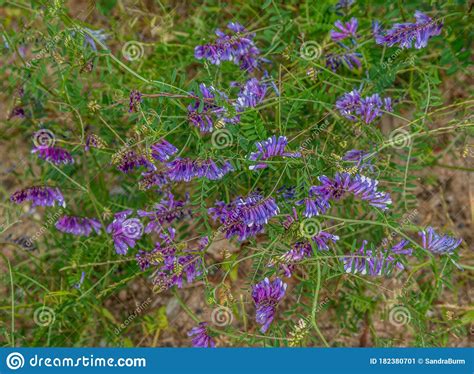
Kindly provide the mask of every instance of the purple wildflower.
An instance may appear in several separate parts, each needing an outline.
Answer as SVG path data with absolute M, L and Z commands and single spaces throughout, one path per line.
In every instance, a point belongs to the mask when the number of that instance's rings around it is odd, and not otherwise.
M 10 200 L 15 203 L 19 204 L 25 201 L 31 201 L 33 207 L 38 206 L 55 206 L 56 202 L 61 206 L 65 207 L 65 203 L 64 198 L 59 188 L 46 187 L 40 186 L 34 186 L 21 190 L 17 191 L 11 195 Z
M 15 106 L 10 113 L 9 117 L 7 118 L 10 119 L 14 117 L 23 118 L 25 118 L 26 117 L 25 112 L 22 106 Z
M 153 157 L 158 160 L 162 162 L 164 162 L 168 161 L 171 155 L 175 154 L 178 150 L 175 146 L 163 139 L 162 139 L 151 146 L 152 154 Z
M 360 59 L 362 56 L 359 52 L 353 52 L 348 50 L 341 53 L 335 54 L 328 54 L 326 57 L 326 67 L 330 68 L 334 73 L 342 64 L 346 65 L 349 70 L 354 70 L 356 67 L 360 69 L 361 63 Z
M 173 181 L 184 181 L 188 182 L 195 178 L 202 178 L 204 177 L 210 180 L 218 180 L 228 173 L 234 170 L 231 164 L 227 161 L 223 162 L 222 166 L 218 166 L 212 159 L 203 160 L 203 161 L 188 159 L 190 158 L 177 158 L 168 164 L 167 163 L 169 179 Z
M 367 124 L 370 123 L 382 115 L 382 109 L 385 103 L 385 110 L 390 112 L 393 110 L 391 104 L 391 99 L 385 97 L 384 104 L 378 94 L 362 98 L 358 90 L 354 90 L 345 94 L 336 101 L 336 108 L 338 109 L 342 116 L 352 121 L 362 120 Z
M 267 89 L 267 85 L 259 82 L 256 78 L 250 78 L 244 85 L 238 95 L 235 105 L 236 109 L 238 112 L 242 111 L 246 108 L 255 107 L 262 102 L 265 97 Z
M 340 41 L 346 38 L 351 37 L 357 38 L 358 37 L 356 33 L 358 26 L 358 21 L 356 18 L 352 18 L 349 22 L 344 23 L 339 20 L 335 22 L 334 26 L 340 30 L 331 30 L 330 34 L 333 41 L 336 42 Z
M 270 262 L 268 266 L 273 266 L 278 262 L 280 269 L 284 271 L 286 277 L 291 277 L 294 271 L 297 264 L 307 258 L 311 257 L 312 253 L 313 253 L 311 245 L 309 242 L 305 241 L 306 242 L 298 242 L 294 243 L 291 249 L 280 256 L 277 259 Z
M 192 343 L 194 347 L 205 348 L 210 348 L 208 347 L 214 348 L 215 344 L 214 340 L 210 337 L 207 331 L 207 323 L 201 322 L 198 326 L 193 328 L 188 332 L 188 336 L 192 337 Z
M 387 205 L 391 204 L 391 199 L 389 193 L 379 192 L 377 189 L 378 181 L 369 178 L 358 174 L 353 177 L 348 173 L 337 173 L 333 179 L 323 176 L 318 177 L 318 178 L 322 185 L 310 187 L 310 193 L 319 195 L 323 201 L 334 200 L 336 201 L 344 197 L 347 192 L 352 193 L 355 197 L 368 202 L 372 206 L 377 207 L 383 210 L 389 209 Z
M 240 241 L 246 240 L 248 237 L 252 237 L 264 231 L 264 225 L 268 223 L 269 219 L 278 214 L 279 210 L 278 206 L 273 198 L 265 198 L 259 193 L 255 192 L 245 198 L 239 197 L 229 204 L 221 202 L 216 202 L 215 207 L 208 209 L 208 213 L 215 220 L 219 219 L 223 225 L 222 230 L 226 232 L 226 239 L 236 235 Z
M 188 105 L 187 109 L 188 111 L 188 121 L 194 126 L 200 129 L 201 133 L 208 133 L 213 131 L 214 127 L 214 123 L 222 122 L 229 123 L 237 123 L 239 120 L 239 115 L 232 118 L 227 117 L 227 111 L 224 107 L 217 104 L 217 100 L 228 102 L 227 96 L 223 93 L 217 90 L 212 86 L 208 87 L 204 84 L 200 84 L 199 88 L 202 95 L 203 99 L 197 98 L 193 104 Z M 191 91 L 191 95 L 194 96 L 194 95 Z
M 187 206 L 188 200 L 188 196 L 186 196 L 186 200 L 176 200 L 172 193 L 168 193 L 167 196 L 153 206 L 153 210 L 149 211 L 139 210 L 137 213 L 139 217 L 146 217 L 150 219 L 150 221 L 145 228 L 145 233 L 149 233 L 153 231 L 161 232 L 163 227 L 162 227 L 164 223 L 170 223 L 176 220 L 181 219 L 185 216 L 191 214 L 190 210 Z
M 434 36 L 440 35 L 443 24 L 440 20 L 433 19 L 420 11 L 416 11 L 414 16 L 417 22 L 413 23 L 395 23 L 391 29 L 384 32 L 378 23 L 374 23 L 374 28 L 375 40 L 377 44 L 384 44 L 390 47 L 398 44 L 400 48 L 412 48 L 413 42 L 415 40 L 414 45 L 416 49 L 420 49 L 426 47 L 429 39 Z
M 139 219 L 135 218 L 126 218 L 132 214 L 132 210 L 127 210 L 115 214 L 114 220 L 106 229 L 107 233 L 112 234 L 112 236 L 117 254 L 124 255 L 127 253 L 129 247 L 132 248 L 136 245 L 136 241 L 140 239 L 143 233 L 143 226 Z
M 297 158 L 301 157 L 301 152 L 285 152 L 285 148 L 289 142 L 285 136 L 279 136 L 277 140 L 277 136 L 273 136 L 264 141 L 258 142 L 257 141 L 256 146 L 258 150 L 257 152 L 252 152 L 249 157 L 249 160 L 254 161 L 258 161 L 258 164 L 249 166 L 249 170 L 253 170 L 262 168 L 266 168 L 268 165 L 265 163 L 259 162 L 261 161 L 269 159 L 276 156 L 280 156 L 293 158 Z
M 150 252 L 140 251 L 136 256 L 137 263 L 143 271 L 151 266 L 159 267 L 155 270 L 153 283 L 156 291 L 163 291 L 175 285 L 179 288 L 183 287 L 185 276 L 187 282 L 190 283 L 203 273 L 202 251 L 208 243 L 208 237 L 203 237 L 197 243 L 197 249 L 178 249 L 179 246 L 173 243 L 175 236 L 175 230 L 169 227 L 168 232 L 160 232 L 161 243 L 157 242 L 154 249 Z
M 258 65 L 258 60 L 260 52 L 256 47 L 253 41 L 255 35 L 248 33 L 243 26 L 237 23 L 229 23 L 227 26 L 235 35 L 227 35 L 217 28 L 216 32 L 217 38 L 216 42 L 198 46 L 195 49 L 195 58 L 200 59 L 207 59 L 211 64 L 219 65 L 223 61 L 229 61 L 240 66 L 241 69 L 249 72 L 253 71 Z
M 446 235 L 442 236 L 435 232 L 434 227 L 429 227 L 418 233 L 422 238 L 422 246 L 426 249 L 435 254 L 441 255 L 446 254 L 450 255 L 454 253 L 455 249 L 462 243 L 462 239 L 457 239 L 453 237 Z
M 403 240 L 388 251 L 383 251 L 373 252 L 375 251 L 364 249 L 368 242 L 364 240 L 361 248 L 355 252 L 355 254 L 344 257 L 344 268 L 347 273 L 352 273 L 356 274 L 359 273 L 363 275 L 367 274 L 372 276 L 389 275 L 395 267 L 403 270 L 404 268 L 403 264 L 395 258 L 392 254 L 404 254 L 411 255 L 413 249 L 403 249 L 408 243 L 408 241 Z
M 142 101 L 142 95 L 139 91 L 135 90 L 132 90 L 130 93 L 129 108 L 129 112 L 137 111 L 137 109 L 139 105 Z
M 359 198 L 362 200 L 368 201 L 369 204 L 380 209 L 384 210 L 388 209 L 388 205 L 392 203 L 391 199 L 389 194 L 377 191 L 378 181 L 361 175 L 357 174 L 352 179 L 351 185 L 348 190 L 349 192 L 353 193 L 355 197 Z
M 59 218 L 55 226 L 60 231 L 78 236 L 84 236 L 88 237 L 94 230 L 98 235 L 102 226 L 98 220 L 90 218 L 83 217 L 67 216 L 66 215 Z
M 277 306 L 285 294 L 287 286 L 280 278 L 277 278 L 271 283 L 267 277 L 262 282 L 258 283 L 253 287 L 252 296 L 256 306 L 256 322 L 262 326 L 260 330 L 263 334 L 267 331 L 274 318 Z
M 154 170 L 155 168 L 154 166 L 147 157 L 134 151 L 130 149 L 126 149 L 119 152 L 112 157 L 112 162 L 117 165 L 117 169 L 124 173 L 128 173 L 135 169 L 143 166 L 150 170 Z
M 84 149 L 87 153 L 89 151 L 91 147 L 99 149 L 102 149 L 106 147 L 106 144 L 101 138 L 94 134 L 88 134 L 86 138 Z
M 56 165 L 65 164 L 70 164 L 75 163 L 70 153 L 62 148 L 58 147 L 38 146 L 33 149 L 31 153 L 37 153 L 39 158 L 43 159 L 52 163 Z
M 142 190 L 147 190 L 153 187 L 161 187 L 167 184 L 169 181 L 168 177 L 166 172 L 152 171 L 148 172 L 146 172 L 142 173 L 142 178 L 139 182 L 139 188 Z
M 86 272 L 82 271 L 81 276 L 79 282 L 74 284 L 72 287 L 76 289 L 80 289 L 84 281 L 85 277 L 85 273 Z
M 339 236 L 330 234 L 326 232 L 322 231 L 321 230 L 318 234 L 311 238 L 316 244 L 319 251 L 325 251 L 329 250 L 329 242 L 333 242 L 334 244 L 338 239 L 339 241 Z

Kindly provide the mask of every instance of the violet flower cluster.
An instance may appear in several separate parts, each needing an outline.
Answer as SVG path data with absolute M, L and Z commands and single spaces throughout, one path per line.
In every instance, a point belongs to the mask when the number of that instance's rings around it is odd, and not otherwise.
M 352 176 L 348 173 L 336 173 L 333 179 L 323 175 L 318 178 L 321 183 L 319 186 L 312 186 L 309 191 L 309 197 L 303 200 L 298 202 L 298 205 L 305 205 L 305 209 L 303 215 L 308 218 L 325 213 L 330 207 L 330 200 L 337 201 L 349 194 L 360 200 L 366 201 L 373 206 L 381 209 L 386 210 L 391 203 L 390 194 L 378 191 L 378 181 L 359 174 Z
M 414 41 L 414 47 L 417 49 L 425 48 L 430 38 L 434 36 L 440 35 L 443 25 L 441 21 L 434 19 L 419 11 L 416 11 L 414 16 L 416 21 L 413 23 L 395 23 L 391 29 L 384 31 L 378 22 L 374 22 L 373 28 L 375 40 L 377 44 L 386 45 L 390 47 L 398 44 L 400 48 L 412 48 Z
M 393 111 L 391 98 L 384 98 L 383 102 L 378 93 L 363 98 L 359 90 L 353 90 L 352 92 L 346 93 L 336 101 L 336 107 L 342 116 L 352 121 L 361 121 L 367 124 L 372 123 L 377 118 L 381 116 L 384 110 L 391 113 Z
M 140 250 L 136 256 L 136 260 L 142 271 L 152 266 L 156 267 L 153 276 L 153 282 L 156 292 L 162 292 L 174 286 L 182 289 L 185 276 L 188 283 L 192 283 L 195 279 L 203 273 L 201 252 L 209 243 L 207 236 L 202 238 L 198 241 L 197 249 L 180 249 L 174 242 L 176 232 L 173 228 L 169 228 L 168 232 L 163 232 L 159 235 L 163 242 L 157 242 L 154 249 L 151 252 Z
M 261 162 L 278 156 L 294 158 L 298 158 L 302 156 L 300 152 L 286 152 L 285 148 L 288 144 L 288 139 L 284 136 L 279 136 L 278 139 L 275 135 L 266 140 L 256 143 L 257 151 L 250 153 L 249 160 L 258 162 L 259 163 L 249 166 L 249 169 L 252 170 L 260 169 L 268 167 L 268 163 Z
M 70 216 L 64 215 L 57 220 L 55 227 L 60 231 L 74 235 L 79 236 L 83 236 L 88 237 L 94 230 L 98 235 L 102 227 L 101 223 L 97 219 L 84 217 L 80 217 Z
M 223 61 L 228 61 L 240 66 L 242 70 L 251 72 L 257 67 L 260 53 L 253 40 L 256 35 L 247 32 L 243 26 L 238 23 L 230 22 L 226 27 L 234 34 L 230 35 L 225 33 L 218 29 L 216 31 L 217 38 L 215 42 L 197 46 L 195 49 L 195 57 L 198 59 L 206 59 L 212 64 L 218 65 Z
M 27 188 L 14 192 L 9 199 L 16 204 L 20 204 L 26 201 L 30 201 L 33 207 L 38 206 L 55 206 L 57 202 L 57 204 L 61 206 L 65 207 L 65 203 L 64 198 L 61 192 L 58 188 L 43 186 L 35 186 Z
M 254 192 L 245 198 L 240 197 L 234 200 L 229 204 L 219 201 L 215 203 L 215 207 L 207 209 L 214 221 L 219 220 L 222 224 L 220 230 L 225 232 L 226 239 L 236 235 L 239 241 L 243 241 L 264 231 L 264 227 L 272 217 L 278 214 L 279 208 L 273 198 L 266 198 L 258 192 Z
M 434 228 L 429 226 L 424 230 L 418 233 L 422 239 L 422 246 L 426 249 L 435 254 L 441 255 L 446 254 L 450 255 L 454 253 L 455 249 L 462 243 L 462 239 L 457 239 L 453 237 L 446 235 L 441 235 L 435 232 Z
M 65 164 L 70 164 L 74 163 L 73 158 L 69 152 L 64 149 L 59 147 L 45 146 L 38 146 L 33 149 L 32 152 L 37 154 L 39 158 L 50 162 L 56 165 Z
M 360 249 L 351 255 L 347 255 L 344 259 L 344 270 L 348 273 L 375 276 L 390 275 L 394 268 L 397 268 L 403 270 L 405 266 L 393 255 L 405 255 L 410 256 L 412 253 L 412 248 L 405 248 L 410 243 L 406 240 L 402 240 L 390 249 L 383 251 L 377 251 L 366 249 L 367 241 L 364 240 Z
M 253 286 L 252 295 L 256 308 L 256 322 L 262 326 L 260 330 L 263 334 L 267 331 L 275 316 L 277 306 L 286 293 L 287 285 L 280 278 L 276 278 L 272 283 L 268 278 L 267 278 Z

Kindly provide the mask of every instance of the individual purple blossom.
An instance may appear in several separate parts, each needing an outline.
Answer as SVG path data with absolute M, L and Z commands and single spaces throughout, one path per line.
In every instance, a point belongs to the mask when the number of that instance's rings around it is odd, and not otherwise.
M 165 223 L 172 223 L 173 221 L 181 219 L 186 216 L 191 214 L 191 209 L 187 206 L 189 196 L 187 195 L 185 200 L 179 200 L 170 192 L 158 203 L 156 203 L 151 211 L 138 210 L 137 214 L 140 217 L 147 217 L 150 221 L 145 228 L 145 233 L 149 233 L 153 231 L 161 232 Z
M 253 40 L 255 35 L 247 32 L 243 26 L 238 23 L 230 23 L 227 26 L 228 29 L 232 31 L 235 35 L 228 35 L 218 29 L 216 31 L 217 38 L 215 43 L 209 43 L 195 47 L 195 58 L 200 59 L 206 59 L 212 64 L 219 65 L 223 61 L 228 61 L 240 66 L 241 69 L 250 72 L 254 70 L 258 65 L 258 61 L 260 52 L 256 47 Z
M 108 225 L 107 230 L 106 228 L 107 233 L 112 234 L 112 236 L 117 255 L 125 255 L 127 252 L 129 247 L 132 248 L 135 246 L 137 240 L 139 240 L 143 234 L 143 226 L 139 219 L 135 218 L 126 218 L 132 214 L 133 210 L 126 210 L 116 214 L 112 223 Z
M 366 201 L 371 205 L 378 208 L 384 210 L 388 209 L 388 205 L 392 203 L 389 193 L 379 192 L 377 189 L 378 181 L 358 174 L 352 178 L 351 184 L 348 190 L 350 192 L 356 197 L 362 200 Z
M 339 111 L 341 115 L 350 120 L 355 121 L 359 120 L 369 124 L 377 118 L 381 116 L 383 112 L 382 110 L 384 107 L 386 111 L 392 111 L 391 99 L 385 98 L 383 103 L 378 93 L 370 96 L 363 98 L 358 90 L 353 90 L 352 92 L 346 93 L 336 101 L 336 107 Z
M 443 24 L 441 21 L 434 19 L 419 11 L 416 11 L 414 16 L 417 22 L 413 23 L 396 23 L 390 30 L 384 31 L 378 23 L 374 23 L 374 30 L 375 40 L 377 44 L 383 44 L 390 47 L 398 44 L 400 48 L 412 48 L 413 44 L 413 41 L 415 41 L 414 45 L 416 49 L 420 49 L 426 47 L 430 38 L 434 36 L 440 35 Z
M 87 153 L 89 151 L 91 147 L 99 149 L 102 149 L 106 147 L 106 144 L 101 138 L 94 134 L 88 134 L 86 138 L 84 149 Z
M 339 0 L 335 7 L 337 11 L 338 10 L 345 9 L 343 10 L 349 9 L 351 5 L 355 3 L 355 0 Z
M 69 216 L 65 215 L 58 219 L 55 226 L 60 231 L 78 236 L 84 236 L 88 237 L 94 230 L 99 235 L 102 226 L 100 222 L 96 219 L 84 217 Z
M 257 164 L 249 166 L 250 170 L 265 168 L 268 166 L 266 163 L 260 162 L 269 159 L 273 157 L 280 156 L 293 158 L 297 158 L 301 157 L 301 152 L 285 152 L 285 149 L 288 143 L 287 137 L 283 136 L 279 136 L 278 139 L 275 135 L 266 140 L 255 143 L 258 150 L 257 152 L 252 152 L 249 157 L 249 160 L 258 162 Z
M 238 112 L 242 111 L 246 108 L 255 107 L 262 102 L 265 97 L 267 89 L 267 85 L 258 81 L 259 80 L 255 78 L 250 78 L 244 85 L 241 89 L 239 94 L 235 103 L 235 107 Z
M 37 153 L 38 157 L 45 160 L 50 162 L 56 165 L 65 164 L 70 164 L 74 163 L 74 160 L 70 153 L 64 149 L 59 147 L 45 146 L 38 146 L 33 149 L 31 153 Z
M 208 237 L 203 237 L 198 240 L 196 249 L 188 248 L 183 249 L 178 245 L 174 243 L 175 233 L 175 229 L 169 228 L 167 233 L 164 231 L 159 234 L 161 241 L 156 243 L 155 247 L 151 252 L 141 251 L 136 255 L 137 262 L 142 270 L 144 270 L 151 266 L 158 266 L 153 275 L 153 282 L 156 290 L 163 291 L 173 286 L 177 286 L 179 288 L 183 288 L 185 278 L 187 283 L 191 283 L 199 276 L 203 273 L 202 251 L 208 245 Z
M 177 152 L 178 152 L 178 150 L 175 146 L 168 142 L 164 139 L 160 139 L 159 141 L 155 143 L 150 147 L 152 152 L 151 153 L 153 158 L 154 158 L 162 162 L 165 162 L 169 160 L 171 156 Z
M 272 260 L 269 264 L 269 266 L 273 266 L 277 263 L 282 271 L 284 271 L 286 277 L 291 277 L 295 269 L 296 265 L 305 259 L 311 257 L 313 251 L 310 243 L 306 241 L 302 242 L 297 242 L 292 245 L 291 249 L 286 252 L 275 260 Z
M 137 109 L 139 105 L 142 101 L 142 95 L 139 91 L 135 90 L 133 90 L 130 92 L 129 103 L 129 111 L 130 113 L 137 110 Z
M 72 287 L 79 290 L 81 287 L 83 283 L 85 278 L 85 274 L 87 274 L 83 271 L 82 270 L 81 275 L 79 282 L 75 283 Z
M 194 347 L 205 348 L 214 348 L 215 344 L 214 340 L 210 337 L 207 331 L 207 323 L 201 322 L 198 326 L 193 328 L 188 332 L 188 336 L 192 338 L 192 343 Z
M 147 170 L 154 170 L 155 168 L 148 158 L 144 155 L 136 152 L 130 149 L 126 149 L 114 155 L 112 159 L 113 163 L 116 164 L 117 169 L 124 173 L 128 173 L 135 169 L 143 166 L 147 168 Z
M 319 251 L 328 251 L 329 249 L 329 243 L 331 242 L 335 243 L 338 239 L 339 241 L 339 236 L 335 235 L 333 235 L 324 231 L 319 231 L 317 235 L 313 236 L 311 239 L 316 245 Z
M 304 203 L 305 209 L 303 214 L 306 218 L 310 218 L 317 215 L 326 213 L 330 207 L 329 198 L 326 193 L 322 194 L 317 191 L 317 187 L 314 186 L 309 189 L 309 197 L 306 198 L 297 202 L 296 201 L 296 205 L 303 205 Z
M 359 53 L 348 50 L 340 53 L 333 54 L 331 53 L 326 55 L 326 67 L 330 68 L 334 73 L 342 64 L 346 65 L 349 70 L 354 70 L 356 67 L 359 68 L 361 67 L 361 63 L 360 58 L 363 56 Z
M 44 186 L 34 186 L 17 191 L 11 195 L 10 200 L 15 203 L 19 204 L 25 201 L 31 201 L 33 207 L 38 206 L 55 206 L 56 202 L 57 203 L 65 208 L 65 203 L 64 198 L 59 188 L 48 187 Z
M 15 106 L 10 113 L 9 117 L 7 118 L 10 119 L 14 117 L 23 118 L 25 118 L 26 117 L 25 112 L 22 106 Z
M 375 276 L 389 275 L 395 267 L 402 270 L 404 269 L 403 264 L 394 257 L 393 253 L 398 255 L 403 254 L 411 255 L 412 251 L 411 249 L 403 249 L 408 243 L 408 241 L 403 240 L 388 251 L 373 251 L 365 248 L 368 242 L 364 240 L 360 249 L 355 252 L 354 254 L 344 257 L 344 268 L 347 273 Z
M 245 241 L 248 237 L 252 237 L 264 231 L 264 225 L 273 217 L 278 214 L 279 210 L 278 206 L 273 198 L 264 198 L 259 192 L 255 192 L 244 198 L 240 197 L 228 204 L 221 202 L 216 202 L 215 207 L 208 209 L 208 214 L 215 220 L 219 220 L 223 225 L 222 230 L 225 231 L 226 239 L 236 235 L 240 241 Z
M 377 190 L 378 181 L 369 178 L 362 175 L 358 174 L 353 177 L 348 173 L 336 173 L 333 179 L 323 176 L 318 177 L 318 178 L 322 185 L 310 187 L 310 193 L 316 194 L 326 201 L 333 200 L 338 201 L 348 193 L 352 194 L 357 198 L 366 201 L 371 205 L 384 210 L 388 209 L 388 205 L 391 204 L 391 199 L 388 193 L 381 192 Z
M 153 187 L 161 187 L 169 183 L 168 175 L 167 172 L 159 171 L 156 170 L 142 173 L 142 179 L 138 181 L 140 190 L 147 190 Z
M 268 278 L 266 278 L 254 286 L 252 292 L 252 297 L 256 306 L 256 322 L 262 326 L 260 332 L 265 333 L 274 319 L 277 306 L 286 293 L 287 285 L 279 278 L 277 278 L 271 283 Z
M 354 17 L 348 22 L 344 23 L 339 20 L 335 22 L 334 26 L 340 30 L 331 30 L 330 34 L 332 41 L 337 42 L 349 37 L 357 38 L 357 34 L 356 34 L 358 26 L 358 20 Z
M 105 33 L 102 29 L 97 30 L 93 30 L 88 28 L 83 28 L 88 32 L 84 33 L 84 45 L 89 44 L 94 51 L 97 51 L 97 47 L 94 38 L 101 42 L 101 43 L 105 45 L 105 42 L 109 35 Z M 89 33 L 93 35 L 93 39 L 89 34 Z
M 188 182 L 195 178 L 206 178 L 210 180 L 216 180 L 220 179 L 230 172 L 234 170 L 231 164 L 227 161 L 222 162 L 220 167 L 216 162 L 211 159 L 203 160 L 194 160 L 187 158 L 177 158 L 167 164 L 169 179 L 173 181 L 183 181 Z
M 422 239 L 422 246 L 426 249 L 435 254 L 441 255 L 446 254 L 450 255 L 454 253 L 455 249 L 461 244 L 462 240 L 457 238 L 446 235 L 441 235 L 435 232 L 433 227 L 429 226 L 424 230 L 418 233 Z

